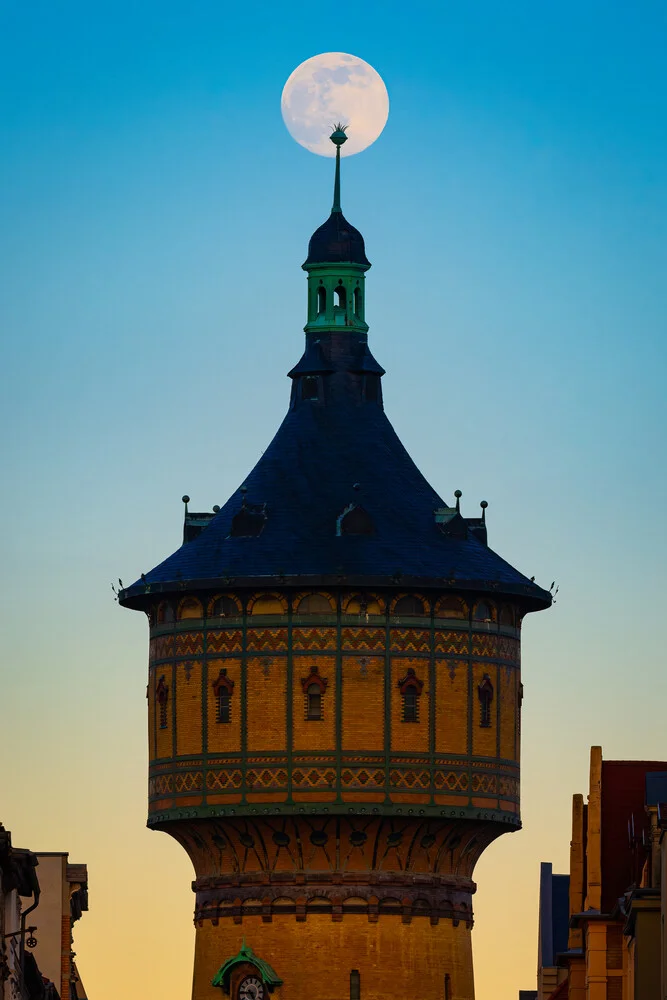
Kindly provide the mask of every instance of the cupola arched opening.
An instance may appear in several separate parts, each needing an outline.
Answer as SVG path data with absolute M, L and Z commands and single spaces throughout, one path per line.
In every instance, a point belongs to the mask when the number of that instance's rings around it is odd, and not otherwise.
M 356 286 L 354 290 L 353 297 L 353 305 L 355 317 L 358 319 L 362 319 L 362 294 L 360 286 Z
M 347 303 L 347 292 L 345 287 L 340 283 L 334 288 L 334 307 L 345 310 Z
M 324 286 L 320 285 L 317 290 L 317 311 L 318 315 L 323 315 L 326 311 L 326 290 Z

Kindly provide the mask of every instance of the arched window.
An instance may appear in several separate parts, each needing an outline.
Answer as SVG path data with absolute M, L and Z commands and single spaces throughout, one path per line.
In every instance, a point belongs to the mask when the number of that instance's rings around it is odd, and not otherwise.
M 350 598 L 345 607 L 345 614 L 378 615 L 382 614 L 381 606 L 375 596 L 371 594 L 357 594 Z
M 324 314 L 326 310 L 326 290 L 324 286 L 320 285 L 317 290 L 317 311 L 318 315 Z
M 178 610 L 178 619 L 202 618 L 202 607 L 200 601 L 195 598 L 185 598 L 180 604 Z
M 484 601 L 479 601 L 475 607 L 473 617 L 475 621 L 491 622 L 493 619 L 492 611 L 490 605 Z
M 423 602 L 418 598 L 412 595 L 408 595 L 398 599 L 393 608 L 393 614 L 399 616 L 419 616 L 424 615 L 425 611 Z
M 165 602 L 160 605 L 158 612 L 158 623 L 162 624 L 173 623 L 175 620 L 175 613 L 173 605 L 168 602 Z
M 402 698 L 402 722 L 415 723 L 419 721 L 419 698 L 422 692 L 423 686 L 423 682 L 417 677 L 414 668 L 408 668 L 405 677 L 398 681 L 398 685 Z
M 313 683 L 308 686 L 307 693 L 307 720 L 320 720 L 322 717 L 322 693 L 319 684 Z
M 501 625 L 514 626 L 515 621 L 514 610 L 510 605 L 504 605 L 501 607 L 499 619 Z
M 302 598 L 298 605 L 297 610 L 297 614 L 331 614 L 332 610 L 330 602 L 328 598 L 321 594 L 310 594 Z
M 464 604 L 461 599 L 452 595 L 444 596 L 438 603 L 435 612 L 435 618 L 467 619 L 467 612 Z
M 345 287 L 341 283 L 335 287 L 334 291 L 335 297 L 334 303 L 336 307 L 341 309 L 345 309 L 346 305 L 346 291 Z
M 446 973 L 444 979 L 444 1000 L 452 1000 L 451 983 L 451 977 L 449 973 Z
M 486 673 L 478 688 L 478 693 L 480 704 L 480 727 L 491 727 L 491 706 L 494 694 L 494 689 L 489 677 Z
M 358 970 L 351 970 L 350 975 L 350 1000 L 361 1000 L 360 978 L 360 974 Z
M 309 675 L 301 680 L 304 699 L 305 717 L 306 721 L 318 721 L 323 719 L 323 709 L 324 695 L 328 685 L 328 679 L 320 676 L 318 667 L 315 665 L 311 667 Z
M 353 302 L 354 306 L 354 312 L 356 317 L 360 319 L 362 318 L 362 295 L 360 287 L 356 286 L 354 290 Z
M 251 608 L 252 615 L 280 615 L 284 614 L 286 610 L 277 595 L 269 594 L 261 594 L 253 602 Z
M 166 730 L 168 723 L 168 717 L 167 713 L 169 689 L 164 675 L 161 675 L 156 690 L 156 699 L 158 707 L 158 713 L 159 727 Z
M 232 598 L 223 595 L 217 598 L 214 602 L 211 611 L 211 616 L 220 617 L 230 617 L 239 616 L 240 612 L 236 603 Z
M 216 722 L 222 724 L 226 724 L 231 722 L 231 699 L 234 687 L 234 682 L 227 675 L 227 670 L 223 668 L 213 683 L 213 690 L 216 701 Z
M 318 399 L 318 378 L 314 376 L 307 376 L 302 379 L 302 399 L 307 400 Z

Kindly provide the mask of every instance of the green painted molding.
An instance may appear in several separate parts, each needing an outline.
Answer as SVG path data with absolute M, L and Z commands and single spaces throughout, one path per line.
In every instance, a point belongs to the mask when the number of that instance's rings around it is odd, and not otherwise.
M 247 946 L 244 939 L 240 950 L 238 954 L 226 960 L 213 978 L 212 983 L 213 987 L 220 987 L 229 994 L 229 982 L 232 971 L 237 965 L 248 963 L 254 965 L 270 993 L 277 986 L 282 985 L 282 981 L 277 975 L 269 963 L 255 955 L 251 948 Z

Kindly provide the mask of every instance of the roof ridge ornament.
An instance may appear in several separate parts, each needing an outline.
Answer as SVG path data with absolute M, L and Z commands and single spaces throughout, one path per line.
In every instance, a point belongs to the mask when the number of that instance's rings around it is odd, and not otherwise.
M 348 139 L 346 132 L 349 126 L 339 122 L 333 126 L 333 130 L 330 136 L 330 140 L 336 147 L 336 163 L 335 172 L 334 195 L 332 213 L 342 213 L 340 193 L 340 148 Z

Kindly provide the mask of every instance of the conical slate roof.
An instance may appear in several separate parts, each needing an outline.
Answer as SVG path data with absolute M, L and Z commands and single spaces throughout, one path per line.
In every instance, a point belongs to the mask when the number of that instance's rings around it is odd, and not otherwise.
M 237 491 L 199 534 L 126 591 L 125 598 L 155 590 L 177 589 L 185 582 L 202 586 L 224 586 L 226 581 L 271 587 L 271 583 L 330 583 L 447 586 L 522 595 L 532 606 L 550 604 L 550 595 L 522 575 L 463 526 L 463 531 L 446 534 L 436 520 L 436 511 L 448 507 L 421 474 L 396 435 L 379 402 L 359 402 L 353 390 L 357 376 L 350 374 L 348 357 L 346 369 L 330 376 L 334 383 L 328 400 L 301 400 L 293 405 L 265 453 L 246 479 L 243 491 Z M 369 534 L 345 534 L 340 524 L 345 512 L 357 506 L 366 512 Z

